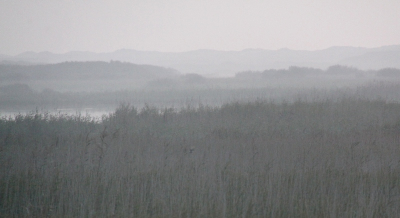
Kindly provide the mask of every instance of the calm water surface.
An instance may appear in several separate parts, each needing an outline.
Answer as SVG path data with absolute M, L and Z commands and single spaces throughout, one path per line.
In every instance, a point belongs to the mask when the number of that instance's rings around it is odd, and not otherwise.
M 60 108 L 62 109 L 44 110 L 38 110 L 39 113 L 48 113 L 52 115 L 74 115 L 89 116 L 96 119 L 101 119 L 102 116 L 115 112 L 115 109 L 107 109 L 85 108 L 81 109 L 73 108 Z M 14 111 L 0 111 L 0 117 L 3 118 L 16 118 L 14 117 L 20 114 L 22 115 L 33 114 L 37 112 L 34 110 L 16 110 Z

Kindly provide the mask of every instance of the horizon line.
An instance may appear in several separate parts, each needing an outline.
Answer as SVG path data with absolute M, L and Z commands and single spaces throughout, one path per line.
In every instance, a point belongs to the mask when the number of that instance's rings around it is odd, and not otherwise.
M 77 53 L 86 53 L 101 54 L 105 54 L 114 53 L 120 51 L 130 51 L 160 53 L 186 53 L 199 51 L 203 51 L 226 52 L 239 52 L 255 50 L 266 51 L 279 51 L 283 50 L 296 51 L 311 51 L 309 52 L 326 50 L 334 48 L 348 48 L 367 49 L 371 49 L 388 47 L 395 46 L 400 46 L 400 44 L 393 44 L 389 45 L 386 45 L 375 47 L 348 46 L 331 46 L 326 48 L 320 49 L 307 50 L 305 49 L 292 49 L 285 47 L 284 47 L 277 49 L 252 48 L 247 48 L 239 50 L 222 50 L 202 48 L 203 49 L 197 49 L 182 51 L 167 51 L 145 50 L 140 50 L 128 48 L 123 48 L 111 51 L 105 52 L 86 51 L 82 50 L 73 50 L 65 52 L 55 52 L 44 50 L 46 51 L 27 51 L 19 53 L 15 55 L 11 55 L 2 53 L 0 53 L 1 56 L 16 57 L 25 54 L 31 53 L 36 54 L 40 54 L 47 53 L 57 55 L 63 55 L 76 52 Z

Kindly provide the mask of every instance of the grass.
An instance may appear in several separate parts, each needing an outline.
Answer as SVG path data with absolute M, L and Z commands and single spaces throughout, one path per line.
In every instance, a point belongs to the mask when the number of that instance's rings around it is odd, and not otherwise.
M 145 107 L 141 109 L 122 104 L 114 113 L 105 116 L 99 121 L 89 116 L 71 115 L 54 115 L 36 112 L 0 120 L 0 217 L 396 217 L 400 212 L 400 104 L 376 100 L 366 100 L 354 98 L 343 98 L 336 100 L 296 101 L 289 103 L 276 103 L 268 101 L 257 101 L 246 103 L 231 103 L 218 107 L 201 106 L 194 108 L 189 106 L 180 109 Z

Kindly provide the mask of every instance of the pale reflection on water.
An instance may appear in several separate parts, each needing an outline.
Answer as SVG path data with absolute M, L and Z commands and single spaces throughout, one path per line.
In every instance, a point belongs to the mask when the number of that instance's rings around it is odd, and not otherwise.
M 44 110 L 26 110 L 4 111 L 0 111 L 0 117 L 3 119 L 13 119 L 18 115 L 23 115 L 34 114 L 37 112 L 36 111 L 41 114 L 45 114 L 46 113 L 50 115 L 73 115 L 89 116 L 94 119 L 97 120 L 101 120 L 101 118 L 115 112 L 115 109 L 106 109 L 86 108 L 79 109 L 75 108 L 60 108 L 62 109 Z

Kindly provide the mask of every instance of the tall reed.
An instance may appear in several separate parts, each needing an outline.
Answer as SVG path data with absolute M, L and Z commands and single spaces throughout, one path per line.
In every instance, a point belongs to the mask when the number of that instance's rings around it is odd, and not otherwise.
M 0 120 L 0 217 L 7 217 L 396 217 L 400 212 L 400 104 L 347 98 L 336 100 L 321 100 L 312 102 L 298 101 L 291 103 L 277 103 L 262 101 L 226 104 L 221 107 L 186 107 L 182 109 L 145 107 L 141 109 L 122 104 L 113 114 L 103 116 L 100 122 L 89 116 L 73 115 L 54 115 L 36 112 Z

